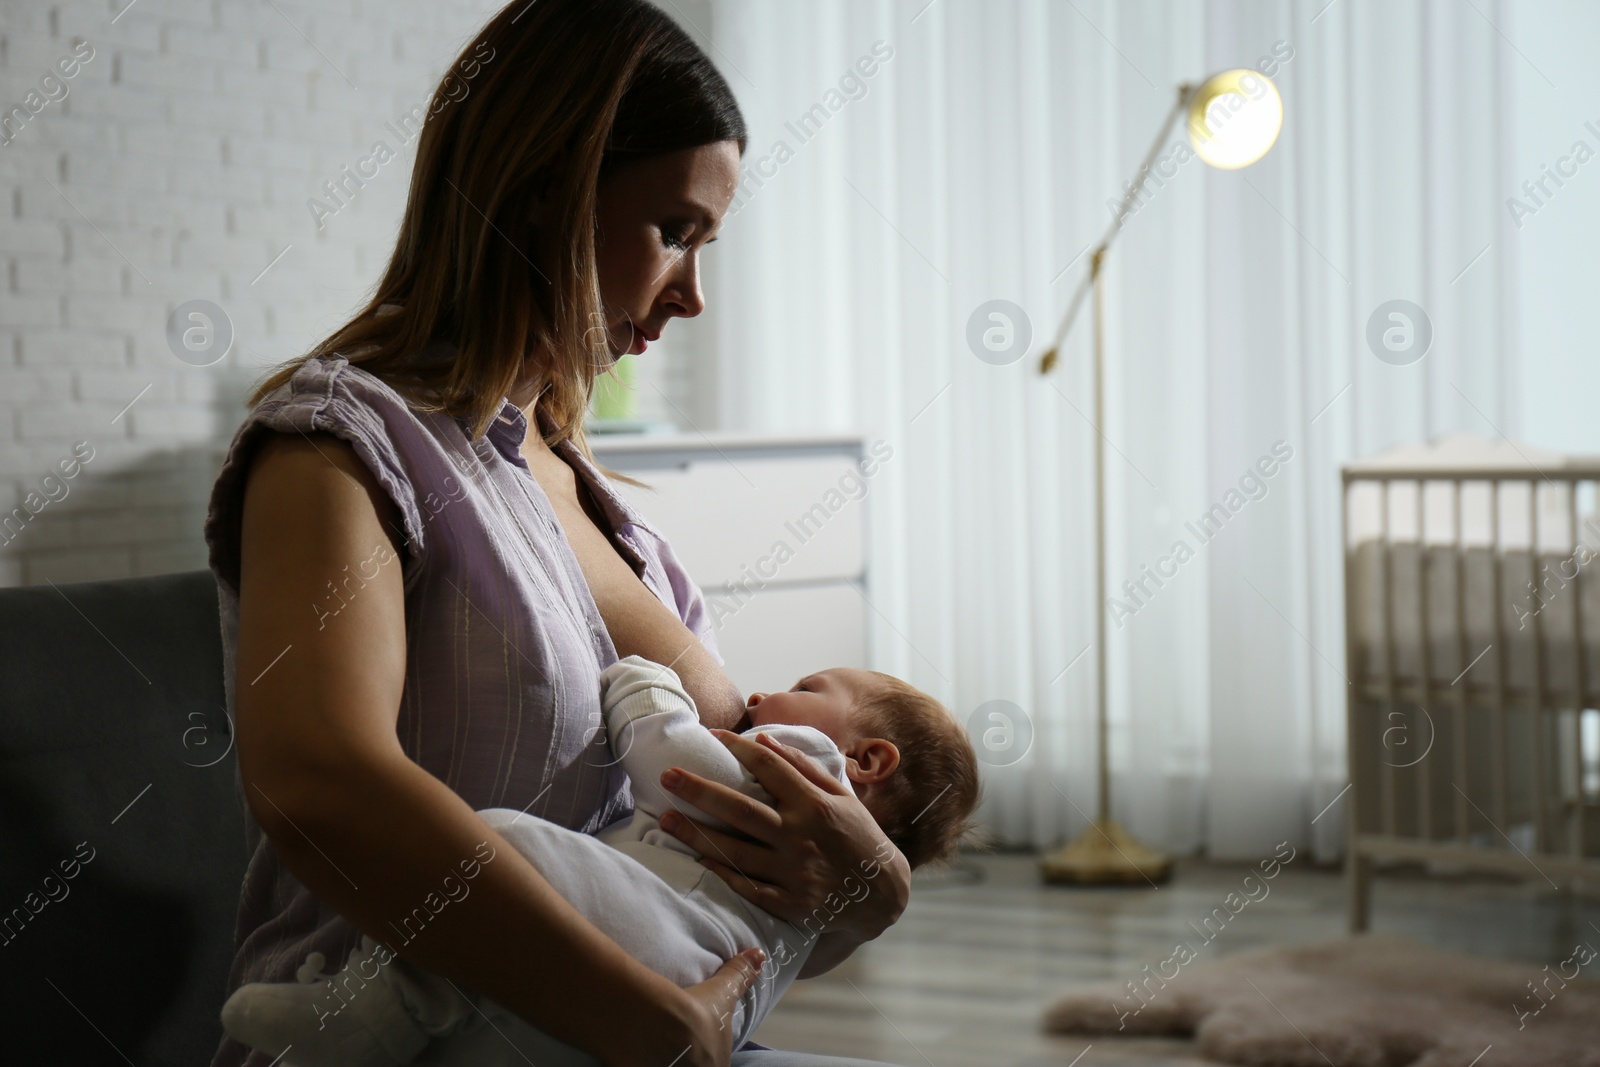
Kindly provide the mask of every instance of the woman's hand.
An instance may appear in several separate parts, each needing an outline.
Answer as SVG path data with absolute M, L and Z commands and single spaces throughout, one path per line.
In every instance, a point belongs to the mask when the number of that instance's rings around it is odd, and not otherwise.
M 662 786 L 691 805 L 735 828 L 743 837 L 710 828 L 672 811 L 661 817 L 662 828 L 697 850 L 705 864 L 748 901 L 812 933 L 831 932 L 847 934 L 857 942 L 875 938 L 901 917 L 909 895 L 910 873 L 906 860 L 878 826 L 864 805 L 811 759 L 762 734 L 755 739 L 721 730 L 713 731 L 775 799 L 772 807 L 720 784 L 674 768 L 662 774 Z
M 679 991 L 683 994 L 671 1005 L 648 1004 L 644 1013 L 633 1014 L 630 1025 L 615 1030 L 621 1044 L 601 1052 L 607 1067 L 660 1067 L 668 1063 L 692 1067 L 728 1067 L 732 1052 L 734 1012 L 739 1002 L 755 984 L 766 956 L 760 948 L 753 948 L 729 959 L 706 981 Z M 664 1017 L 652 1020 L 647 1017 L 650 1010 L 660 1008 Z
M 766 956 L 761 949 L 750 949 L 730 959 L 709 979 L 685 990 L 698 1013 L 696 1031 L 685 1062 L 708 1067 L 727 1067 L 732 1053 L 733 1028 L 732 1023 L 738 1003 L 755 984 Z

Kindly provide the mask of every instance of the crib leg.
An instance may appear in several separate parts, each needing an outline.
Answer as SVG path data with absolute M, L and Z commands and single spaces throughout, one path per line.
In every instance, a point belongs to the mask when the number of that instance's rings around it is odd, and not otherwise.
M 1347 900 L 1349 929 L 1352 934 L 1365 932 L 1369 927 L 1372 868 L 1372 859 L 1353 850 L 1346 857 Z

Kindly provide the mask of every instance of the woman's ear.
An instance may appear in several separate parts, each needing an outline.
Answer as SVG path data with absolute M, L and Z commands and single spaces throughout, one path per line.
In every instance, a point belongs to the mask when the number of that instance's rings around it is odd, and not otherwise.
M 855 742 L 847 753 L 847 775 L 853 783 L 860 785 L 883 782 L 895 773 L 901 760 L 899 750 L 892 742 L 882 738 L 864 738 Z

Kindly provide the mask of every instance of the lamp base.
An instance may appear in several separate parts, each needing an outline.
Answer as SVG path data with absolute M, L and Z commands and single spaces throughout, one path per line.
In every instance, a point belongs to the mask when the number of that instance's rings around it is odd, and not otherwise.
M 1171 877 L 1173 862 L 1167 854 L 1144 845 L 1134 838 L 1113 819 L 1096 820 L 1078 838 L 1039 862 L 1045 882 L 1058 884 L 1111 885 L 1161 883 Z

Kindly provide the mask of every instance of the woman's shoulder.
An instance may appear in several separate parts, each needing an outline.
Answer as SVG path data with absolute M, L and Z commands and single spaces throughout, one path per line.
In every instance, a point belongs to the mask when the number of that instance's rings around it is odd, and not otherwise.
M 316 446 L 315 436 L 329 435 L 354 453 L 399 512 L 411 552 L 419 554 L 423 547 L 423 525 L 414 478 L 418 449 L 436 450 L 440 447 L 411 403 L 388 383 L 338 354 L 306 357 L 290 376 L 249 409 L 236 431 L 212 488 L 204 529 L 212 569 L 219 579 L 234 585 L 237 579 L 239 524 L 247 478 L 264 445 L 284 434 L 297 434 Z
M 306 357 L 290 376 L 252 408 L 246 420 L 259 419 L 270 422 L 294 422 L 296 414 L 301 412 L 327 419 L 348 417 L 353 409 L 369 409 L 379 413 L 413 413 L 413 404 L 388 382 L 338 353 Z
M 229 454 L 244 459 L 258 447 L 261 430 L 308 435 L 315 433 L 332 435 L 350 445 L 381 480 L 386 472 L 402 482 L 407 481 L 415 457 L 408 455 L 420 449 L 439 450 L 437 420 L 425 418 L 425 411 L 383 379 L 337 353 L 306 357 L 290 376 L 247 411 L 233 438 Z

